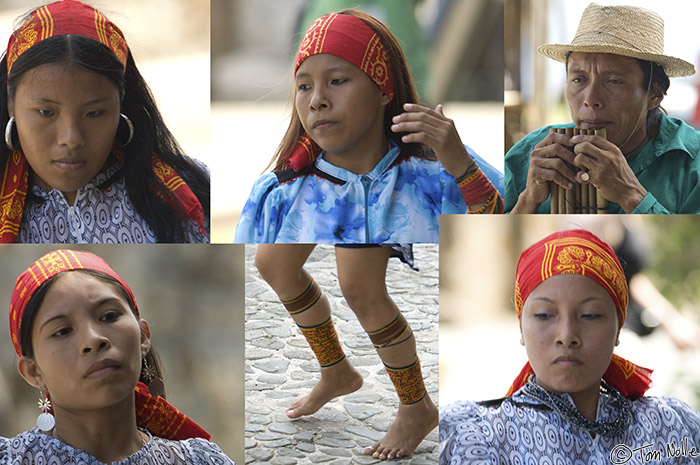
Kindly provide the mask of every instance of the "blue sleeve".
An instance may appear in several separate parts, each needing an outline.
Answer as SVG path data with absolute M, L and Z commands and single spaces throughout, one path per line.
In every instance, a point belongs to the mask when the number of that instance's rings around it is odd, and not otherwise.
M 277 228 L 281 220 L 282 196 L 277 177 L 274 173 L 267 173 L 256 180 L 249 197 L 241 213 L 236 229 L 234 239 L 234 243 L 265 243 L 274 242 L 278 232 Z
M 465 145 L 467 151 L 474 160 L 481 170 L 495 187 L 501 196 L 503 197 L 504 193 L 504 175 L 497 169 L 492 166 L 482 158 L 471 148 L 469 146 Z
M 442 195 L 439 214 L 463 214 L 467 212 L 467 206 L 456 182 L 454 177 L 448 173 L 440 163 L 440 182 L 442 186 Z

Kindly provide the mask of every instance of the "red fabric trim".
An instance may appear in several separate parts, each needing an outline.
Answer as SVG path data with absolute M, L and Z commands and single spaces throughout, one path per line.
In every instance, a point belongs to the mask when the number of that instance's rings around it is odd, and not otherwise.
M 146 429 L 156 436 L 173 440 L 182 440 L 192 438 L 202 438 L 209 440 L 212 436 L 184 414 L 161 397 L 151 395 L 147 386 L 143 383 L 139 382 L 135 388 L 135 404 L 138 426 Z
M 28 187 L 28 166 L 25 158 L 19 151 L 14 151 L 8 157 L 2 171 L 2 180 L 0 186 L 0 243 L 11 243 L 15 241 L 18 234 L 22 217 L 24 204 Z

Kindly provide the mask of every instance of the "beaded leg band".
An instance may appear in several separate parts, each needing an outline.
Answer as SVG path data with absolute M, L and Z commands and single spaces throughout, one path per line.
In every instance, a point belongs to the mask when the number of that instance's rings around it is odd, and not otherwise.
M 320 298 L 323 293 L 317 283 L 312 279 L 308 286 L 300 295 L 293 299 L 282 302 L 290 315 L 296 315 L 301 313 L 313 306 Z
M 318 325 L 309 327 L 298 325 L 319 362 L 322 367 L 328 367 L 340 362 L 345 358 L 339 339 L 330 316 L 326 321 Z
M 408 339 L 412 333 L 411 329 L 408 324 L 404 316 L 400 312 L 395 319 L 387 325 L 375 331 L 367 332 L 373 344 L 376 349 L 387 348 L 401 343 Z
M 417 358 L 414 363 L 406 367 L 400 368 L 394 368 L 384 365 L 399 397 L 401 404 L 407 405 L 416 403 L 424 398 L 426 394 L 426 390 L 423 379 L 419 360 Z

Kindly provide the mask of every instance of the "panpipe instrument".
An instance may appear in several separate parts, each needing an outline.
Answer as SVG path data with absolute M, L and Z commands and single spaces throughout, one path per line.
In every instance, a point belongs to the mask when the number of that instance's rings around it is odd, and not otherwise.
M 592 184 L 584 183 L 574 183 L 574 187 L 570 190 L 550 181 L 550 214 L 599 214 L 608 213 L 609 209 L 608 202 L 597 190 Z M 606 129 L 582 129 L 570 127 L 568 128 L 551 128 L 550 132 L 554 133 L 565 134 L 570 137 L 577 135 L 596 135 L 606 138 Z

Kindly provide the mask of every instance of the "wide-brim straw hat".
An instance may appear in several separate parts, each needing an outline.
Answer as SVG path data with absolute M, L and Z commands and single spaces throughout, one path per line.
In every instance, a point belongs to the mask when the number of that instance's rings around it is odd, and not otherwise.
M 669 77 L 689 76 L 695 74 L 695 67 L 687 61 L 664 54 L 664 21 L 656 12 L 633 6 L 603 6 L 593 3 L 584 10 L 575 36 L 571 44 L 550 44 L 539 46 L 538 51 L 545 56 L 561 62 L 566 62 L 567 55 L 571 52 L 607 53 L 651 61 L 660 64 Z

